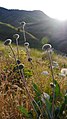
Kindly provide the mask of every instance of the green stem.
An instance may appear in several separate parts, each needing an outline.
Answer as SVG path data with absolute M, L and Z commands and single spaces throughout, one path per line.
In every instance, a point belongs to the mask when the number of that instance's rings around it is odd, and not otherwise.
M 37 114 L 36 110 L 32 102 L 34 102 L 38 108 L 43 118 L 42 112 L 39 106 L 35 100 L 34 100 L 30 94 L 28 89 L 27 86 L 25 78 L 23 71 L 20 70 L 21 77 L 24 85 L 27 93 L 31 102 L 32 106 L 36 113 Z M 23 76 L 23 77 L 22 78 L 22 76 Z
M 53 83 L 54 86 L 54 75 L 52 65 L 52 59 L 51 55 L 49 51 L 47 51 L 48 53 L 50 65 L 51 72 Z M 52 107 L 52 119 L 54 119 L 54 101 L 55 91 L 53 86 L 53 94 Z
M 17 49 L 17 54 L 19 60 L 19 53 L 18 42 L 18 38 L 16 39 Z
M 25 30 L 25 25 L 23 25 L 23 31 L 24 41 L 26 42 Z
M 16 63 L 16 59 L 15 54 L 13 50 L 11 45 L 9 45 L 10 48 L 13 54 L 15 61 Z

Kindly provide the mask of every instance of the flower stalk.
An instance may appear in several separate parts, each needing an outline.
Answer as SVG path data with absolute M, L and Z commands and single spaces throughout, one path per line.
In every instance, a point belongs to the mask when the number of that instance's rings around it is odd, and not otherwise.
M 23 33 L 24 41 L 26 42 L 25 30 L 25 25 L 27 24 L 23 21 L 24 22 L 21 22 Z
M 50 44 L 45 44 L 44 46 L 43 44 L 42 50 L 47 51 L 48 56 L 50 65 L 50 67 L 52 78 L 53 85 L 55 85 L 54 82 L 55 78 L 54 80 L 54 74 L 52 64 L 53 66 L 53 63 L 51 53 L 50 51 L 52 47 Z M 52 107 L 52 115 L 51 119 L 54 119 L 54 103 L 55 91 L 55 87 L 52 88 L 53 94 Z
M 49 60 L 50 64 L 51 76 L 52 74 L 53 85 L 55 85 L 54 82 L 54 75 L 52 65 L 52 58 L 50 52 L 47 51 L 48 53 Z M 52 104 L 52 119 L 54 119 L 54 103 L 55 91 L 54 89 L 55 87 L 52 88 L 53 93 L 53 97 Z
M 12 40 L 10 39 L 6 39 L 8 40 L 5 40 L 4 44 L 5 46 L 9 46 L 13 54 L 15 61 L 16 63 L 16 59 L 15 54 L 11 45 Z
M 24 74 L 23 69 L 21 70 L 19 70 L 20 75 L 25 88 L 31 102 L 31 104 L 33 108 L 37 115 L 38 117 L 38 115 L 34 106 L 33 103 L 34 102 L 39 110 L 43 118 L 43 116 L 42 112 L 39 106 L 35 100 L 34 101 L 34 97 L 33 99 L 32 96 L 30 94 L 29 90 L 27 86 L 26 80 Z
M 15 61 L 16 63 L 16 58 L 15 54 L 11 45 L 8 45 L 10 48 L 13 54 Z
M 16 40 L 17 50 L 17 54 L 19 60 L 19 50 L 18 43 L 19 35 L 18 34 L 14 34 L 13 36 Z

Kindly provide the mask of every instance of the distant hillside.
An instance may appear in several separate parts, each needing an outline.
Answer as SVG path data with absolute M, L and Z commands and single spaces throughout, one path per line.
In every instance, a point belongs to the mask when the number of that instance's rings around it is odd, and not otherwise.
M 11 40 L 12 38 L 13 43 L 15 43 L 15 39 L 13 37 L 14 34 L 18 33 L 20 35 L 19 42 L 19 44 L 23 45 L 24 43 L 23 35 L 23 31 L 22 30 L 19 32 L 17 31 L 19 30 L 15 27 L 9 24 L 8 24 L 1 22 L 0 23 L 0 40 L 4 41 L 5 40 L 10 38 Z M 37 38 L 33 35 L 28 32 L 26 32 L 26 37 L 29 39 L 27 41 L 31 44 L 30 47 L 32 47 L 36 48 L 37 43 L 38 44 L 37 48 L 40 48 L 40 44 Z M 35 44 L 36 44 L 36 45 L 35 46 Z
M 26 31 L 34 35 L 38 40 L 31 40 L 34 38 L 28 36 L 30 35 L 27 35 L 27 37 L 31 44 L 32 44 L 31 47 L 40 47 L 41 45 L 40 46 L 41 42 L 41 39 L 45 36 L 47 36 L 49 40 L 49 41 L 53 46 L 54 48 L 63 52 L 67 53 L 67 21 L 65 22 L 60 22 L 56 20 L 51 18 L 46 15 L 41 11 L 37 10 L 32 11 L 16 10 L 10 10 L 0 7 L 0 22 L 2 23 L 2 22 L 7 24 L 11 24 L 10 25 L 15 27 L 16 28 L 20 26 L 20 22 L 23 21 L 25 21 L 27 23 L 26 27 Z M 6 37 L 10 37 L 13 35 L 11 34 L 17 33 L 17 28 L 16 31 L 15 31 L 12 26 L 10 33 L 8 29 L 7 30 L 7 25 L 6 27 L 5 25 L 3 29 L 3 24 L 1 24 L 0 25 L 0 39 L 5 39 Z

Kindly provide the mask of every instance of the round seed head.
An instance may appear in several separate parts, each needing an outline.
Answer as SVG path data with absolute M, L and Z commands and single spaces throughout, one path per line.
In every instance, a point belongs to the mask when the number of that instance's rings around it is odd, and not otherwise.
M 49 44 L 46 44 L 42 46 L 42 50 L 46 50 L 44 51 L 49 50 L 53 47 Z
M 24 46 L 28 46 L 27 47 L 30 45 L 28 44 L 30 43 L 26 42 L 25 41 Z
M 4 45 L 10 45 L 12 41 L 11 39 L 7 39 L 6 41 L 5 39 Z
M 15 34 L 14 33 L 13 38 L 18 39 L 19 38 L 19 34 Z
M 53 88 L 57 86 L 51 82 L 50 84 L 51 88 Z
M 17 64 L 20 64 L 21 62 L 18 58 L 17 60 Z
M 33 60 L 32 59 L 31 57 L 29 58 L 28 59 L 29 62 Z
M 25 26 L 26 24 L 26 22 L 22 21 L 20 24 Z
M 61 77 L 65 77 L 67 76 L 63 73 L 59 73 L 59 76 Z
M 20 70 L 24 68 L 24 65 L 22 64 L 21 63 L 18 67 Z

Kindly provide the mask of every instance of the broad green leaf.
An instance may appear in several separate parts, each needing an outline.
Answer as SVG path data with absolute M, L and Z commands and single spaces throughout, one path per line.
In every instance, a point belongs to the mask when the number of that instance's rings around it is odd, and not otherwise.
M 60 107 L 60 113 L 62 113 L 64 111 L 67 104 L 67 94 L 65 94 L 64 99 L 64 101 Z
M 66 101 L 64 101 L 66 105 L 67 103 L 67 92 L 64 97 L 64 100 Z
M 55 97 L 58 97 L 60 94 L 60 87 L 57 81 L 55 80 L 54 79 L 55 86 L 56 84 L 55 91 Z
M 50 118 L 51 119 L 51 115 L 52 105 L 49 100 L 45 99 L 46 108 L 48 115 Z
M 41 94 L 41 92 L 38 86 L 34 83 L 33 84 L 33 88 L 37 96 L 40 96 Z

